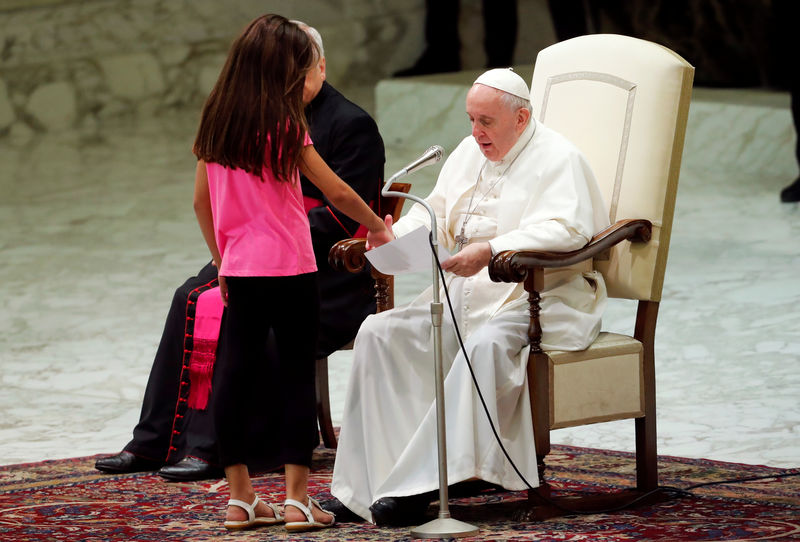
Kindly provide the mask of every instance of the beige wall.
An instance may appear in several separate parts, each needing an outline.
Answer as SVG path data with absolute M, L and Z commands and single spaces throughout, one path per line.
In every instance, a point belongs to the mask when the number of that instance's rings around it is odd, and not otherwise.
M 267 11 L 306 21 L 319 29 L 325 42 L 330 81 L 371 110 L 375 101 L 371 91 L 377 81 L 413 63 L 423 48 L 424 0 L 71 0 L 0 0 L 0 137 L 12 134 L 21 137 L 41 132 L 93 126 L 113 117 L 155 114 L 169 108 L 199 107 L 216 77 L 231 40 L 253 18 Z M 554 41 L 545 0 L 519 0 L 520 30 L 516 63 L 532 62 L 539 49 Z M 462 0 L 461 21 L 463 67 L 474 68 L 483 66 L 481 6 L 480 0 Z

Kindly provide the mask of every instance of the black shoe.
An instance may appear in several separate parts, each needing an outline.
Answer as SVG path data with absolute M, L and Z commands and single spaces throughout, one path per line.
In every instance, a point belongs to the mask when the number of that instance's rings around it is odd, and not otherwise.
M 95 468 L 103 472 L 119 474 L 120 473 L 128 473 L 150 471 L 158 470 L 163 464 L 162 462 L 146 459 L 135 455 L 127 451 L 123 451 L 116 455 L 99 459 L 95 463 Z
M 342 502 L 335 498 L 330 500 L 321 502 L 320 505 L 323 510 L 333 513 L 336 517 L 336 521 L 340 523 L 355 523 L 365 521 L 362 517 L 356 514 L 346 507 Z
M 225 475 L 223 469 L 216 467 L 201 459 L 194 457 L 187 457 L 172 465 L 168 465 L 163 467 L 158 471 L 158 475 L 168 481 L 195 481 L 209 479 L 221 478 Z
M 488 491 L 506 491 L 503 487 L 492 483 L 481 480 L 470 480 L 457 483 L 448 487 L 448 496 L 451 498 L 464 498 L 473 497 Z
M 374 503 L 370 507 L 374 523 L 379 526 L 406 526 L 417 525 L 424 522 L 424 516 L 432 499 L 431 494 L 424 494 L 404 497 L 386 497 L 379 499 Z
M 796 202 L 800 201 L 800 177 L 792 183 L 783 189 L 780 194 L 781 201 L 787 203 Z

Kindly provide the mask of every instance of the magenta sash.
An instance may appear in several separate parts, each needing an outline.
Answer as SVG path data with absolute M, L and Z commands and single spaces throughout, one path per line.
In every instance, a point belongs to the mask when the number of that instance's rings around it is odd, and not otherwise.
M 220 293 L 219 287 L 215 287 L 202 292 L 197 300 L 194 325 L 192 350 L 189 363 L 190 379 L 190 387 L 188 401 L 189 408 L 204 410 L 207 406 L 211 391 L 213 371 L 224 305 Z

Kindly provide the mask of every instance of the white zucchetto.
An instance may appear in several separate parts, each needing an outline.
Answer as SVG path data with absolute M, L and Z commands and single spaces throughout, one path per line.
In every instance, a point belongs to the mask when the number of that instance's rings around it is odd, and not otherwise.
M 530 92 L 524 80 L 510 68 L 496 68 L 485 72 L 477 78 L 473 84 L 482 84 L 530 101 Z

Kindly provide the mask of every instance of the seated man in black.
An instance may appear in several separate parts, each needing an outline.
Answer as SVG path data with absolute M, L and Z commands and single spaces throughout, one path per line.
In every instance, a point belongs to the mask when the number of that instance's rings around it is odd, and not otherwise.
M 118 455 L 96 460 L 95 467 L 102 472 L 119 473 L 157 470 L 164 479 L 175 481 L 198 480 L 223 476 L 223 470 L 216 465 L 216 441 L 212 415 L 214 395 L 212 390 L 203 409 L 191 400 L 190 387 L 201 388 L 190 373 L 195 373 L 193 364 L 202 345 L 193 336 L 197 299 L 204 291 L 217 286 L 217 270 L 210 262 L 196 276 L 187 280 L 175 293 L 147 384 L 140 419 L 133 432 L 133 438 Z M 377 204 L 382 181 L 385 158 L 384 146 L 375 122 L 367 113 L 347 99 L 325 81 L 326 67 L 323 51 L 318 66 L 307 75 L 304 97 L 311 138 L 316 149 L 329 166 L 369 204 Z M 339 240 L 356 236 L 358 225 L 330 205 L 316 187 L 302 176 L 301 181 L 317 260 L 321 307 L 317 358 L 327 356 L 352 340 L 365 316 L 375 312 L 374 287 L 369 271 L 356 274 L 335 272 L 329 266 L 327 258 L 330 247 Z M 322 40 L 316 30 L 298 22 L 317 43 L 322 52 Z M 213 391 L 213 371 L 210 384 Z

